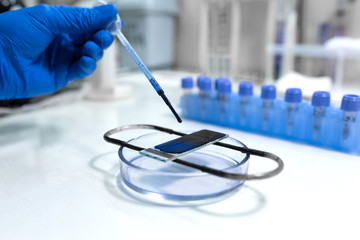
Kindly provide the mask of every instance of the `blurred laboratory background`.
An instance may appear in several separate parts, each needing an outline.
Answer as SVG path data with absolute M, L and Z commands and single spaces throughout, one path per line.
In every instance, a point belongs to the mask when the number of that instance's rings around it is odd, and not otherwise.
M 360 10 L 360 1 L 352 0 L 199 0 L 115 0 L 109 1 L 116 5 L 124 22 L 123 32 L 150 70 L 168 69 L 208 75 L 212 77 L 226 77 L 235 82 L 251 81 L 258 85 L 269 83 L 284 84 L 284 89 L 300 83 L 302 88 L 311 88 L 308 95 L 312 94 L 311 86 L 316 86 L 316 90 L 325 90 L 330 91 L 335 89 L 352 88 L 357 85 L 360 69 L 360 29 L 357 25 L 360 17 L 356 12 Z M 28 1 L 12 0 L 2 0 L 1 11 L 44 3 L 55 5 L 61 4 L 91 7 L 97 1 L 55 0 L 34 0 Z M 115 64 L 116 72 L 139 71 L 136 65 L 122 46 L 118 44 L 114 49 Z

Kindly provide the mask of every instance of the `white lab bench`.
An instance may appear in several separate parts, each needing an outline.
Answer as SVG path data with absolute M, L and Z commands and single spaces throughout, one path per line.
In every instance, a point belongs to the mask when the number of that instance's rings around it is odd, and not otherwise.
M 24 239 L 208 239 L 359 239 L 360 193 L 358 185 L 360 181 L 360 157 L 343 153 L 207 124 L 186 120 L 179 125 L 166 106 L 140 74 L 119 77 L 119 84 L 132 84 L 134 91 L 133 96 L 127 99 L 110 102 L 100 102 L 80 100 L 64 104 L 0 118 L 0 240 Z M 130 197 L 116 187 L 116 177 L 119 171 L 119 166 L 117 154 L 118 147 L 107 143 L 103 139 L 103 135 L 106 131 L 119 126 L 138 123 L 154 124 L 180 130 L 196 130 L 206 128 L 225 132 L 242 141 L 249 147 L 273 152 L 283 159 L 285 166 L 282 174 L 266 180 L 248 181 L 240 191 L 226 200 L 214 204 L 197 207 L 167 207 L 141 202 Z M 170 99 L 176 106 L 179 102 L 181 73 L 159 72 L 155 75 Z M 259 159 L 253 158 L 250 162 L 250 172 L 254 173 L 262 169 Z

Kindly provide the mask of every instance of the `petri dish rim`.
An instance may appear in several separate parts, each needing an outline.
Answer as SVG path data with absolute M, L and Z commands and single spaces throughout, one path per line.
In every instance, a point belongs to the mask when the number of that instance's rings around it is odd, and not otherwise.
M 145 156 L 140 155 L 140 154 L 136 157 L 132 158 L 131 160 L 127 160 L 123 154 L 123 150 L 127 148 L 123 146 L 121 146 L 118 151 L 118 155 L 121 161 L 121 164 L 125 164 L 129 167 L 133 168 L 137 170 L 152 174 L 175 176 L 179 177 L 180 176 L 190 176 L 209 175 L 208 173 L 200 172 L 200 171 L 196 173 L 193 172 L 189 173 L 178 173 L 166 172 L 144 168 L 138 165 L 131 163 L 140 158 Z M 222 158 L 227 157 L 225 158 L 231 159 L 232 162 L 236 162 L 237 163 L 232 166 L 228 167 L 220 169 L 220 170 L 224 171 L 233 169 L 238 167 L 244 164 L 248 161 L 249 161 L 250 155 L 246 153 L 244 159 L 236 160 L 223 155 L 221 155 Z M 129 143 L 133 141 L 135 141 L 143 137 L 150 136 L 148 135 L 159 134 L 157 133 L 147 133 L 149 134 L 142 135 L 136 138 L 131 139 L 127 142 Z M 232 141 L 234 141 L 241 146 L 247 148 L 245 144 L 238 140 L 231 137 L 226 138 Z M 210 152 L 214 154 L 219 155 L 219 154 L 209 151 L 207 151 L 203 154 L 207 154 Z M 131 149 L 130 149 L 132 151 L 136 151 Z

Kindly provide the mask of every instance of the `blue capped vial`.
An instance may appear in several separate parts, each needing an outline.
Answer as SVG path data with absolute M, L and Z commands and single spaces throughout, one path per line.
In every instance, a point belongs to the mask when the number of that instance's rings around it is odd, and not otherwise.
M 243 103 L 248 103 L 253 95 L 253 84 L 252 82 L 244 81 L 245 82 L 240 82 L 239 86 L 239 90 L 238 92 L 240 97 L 240 101 L 245 102 Z
M 191 92 L 193 88 L 194 84 L 193 79 L 192 77 L 186 77 L 182 78 L 181 82 L 181 86 L 183 90 L 183 94 L 186 95 L 192 94 L 191 93 Z
M 287 135 L 291 135 L 293 132 L 293 127 L 295 119 L 295 115 L 297 114 L 299 106 L 302 100 L 302 90 L 298 88 L 288 88 L 285 94 L 285 101 L 287 104 L 287 116 L 286 131 Z
M 227 78 L 219 77 L 215 79 L 214 87 L 217 92 L 218 88 L 218 87 L 220 83 L 221 82 L 225 80 L 225 81 L 228 80 Z
M 261 97 L 263 100 L 264 101 L 274 101 L 276 99 L 277 95 L 276 90 L 276 86 L 274 85 L 263 85 L 261 89 Z
M 285 101 L 289 104 L 293 104 L 298 105 L 302 100 L 302 90 L 298 88 L 288 88 L 285 94 Z
M 313 130 L 312 128 L 313 134 L 312 139 L 314 140 L 318 140 L 319 131 L 321 127 L 321 122 L 325 115 L 327 107 L 331 106 L 330 105 L 330 93 L 325 91 L 315 91 L 312 97 L 312 105 L 314 108 L 313 117 L 314 115 L 314 121 Z
M 261 98 L 263 102 L 263 108 L 267 108 L 268 109 L 273 107 L 273 103 L 276 98 L 276 87 L 273 85 L 263 85 L 261 89 Z
M 262 109 L 263 111 L 262 128 L 265 131 L 269 129 L 269 116 L 271 111 L 273 111 L 274 100 L 276 99 L 276 87 L 273 85 L 263 85 L 261 89 Z
M 217 93 L 218 99 L 223 100 L 227 100 L 229 97 L 231 93 L 231 91 L 232 85 L 230 80 L 225 78 L 222 78 L 219 82 L 218 80 Z
M 232 86 L 231 82 L 229 79 L 223 78 L 222 80 L 218 82 L 217 95 L 217 97 L 220 102 L 220 115 L 219 113 L 220 122 L 225 123 L 226 121 L 226 117 L 229 113 L 226 112 L 226 106 L 225 106 L 230 97 Z
M 188 117 L 192 117 L 192 113 L 195 112 L 190 109 L 193 108 L 193 107 L 191 103 L 191 95 L 194 83 L 192 77 L 185 77 L 181 79 L 181 88 L 183 89 L 182 104 L 182 112 L 183 116 Z
M 343 112 L 343 134 L 342 134 L 344 139 L 348 138 L 348 137 L 351 133 L 351 123 L 355 122 L 359 111 L 360 111 L 360 96 L 356 95 L 352 95 L 350 94 L 348 95 L 344 95 L 342 99 L 341 105 L 341 109 Z
M 199 89 L 199 92 L 202 97 L 208 97 L 211 91 L 211 89 L 212 81 L 210 77 L 206 76 L 199 76 L 197 80 L 197 85 Z
M 210 93 L 212 88 L 212 81 L 210 77 L 202 75 L 203 76 L 199 76 L 197 80 L 197 85 L 199 90 L 200 102 L 201 107 L 200 112 L 200 116 L 202 120 L 206 120 L 208 114 L 206 113 L 210 111 L 207 106 L 209 104 L 206 104 L 210 97 Z
M 240 125 L 244 127 L 244 126 L 248 125 L 246 123 L 247 115 L 250 114 L 249 109 L 250 103 L 251 105 L 251 100 L 253 96 L 253 83 L 248 81 L 243 81 L 245 82 L 240 82 L 239 86 L 238 93 L 240 97 Z
M 330 106 L 330 93 L 325 91 L 315 91 L 312 97 L 312 106 L 319 108 L 325 108 L 329 106 Z

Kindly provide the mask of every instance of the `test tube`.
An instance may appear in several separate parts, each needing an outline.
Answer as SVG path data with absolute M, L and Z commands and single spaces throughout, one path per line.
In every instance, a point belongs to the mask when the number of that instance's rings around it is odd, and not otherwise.
M 219 100 L 224 101 L 228 100 L 229 97 L 231 93 L 231 82 L 230 80 L 226 78 L 222 78 L 222 80 L 218 82 L 217 91 L 217 96 Z
M 269 129 L 269 115 L 273 108 L 273 103 L 276 98 L 276 87 L 273 85 L 263 85 L 261 89 L 261 97 L 263 102 L 262 105 L 263 113 L 262 126 L 262 130 L 266 130 L 265 131 Z
M 206 118 L 206 100 L 210 97 L 211 87 L 212 82 L 210 77 L 201 75 L 203 76 L 199 76 L 197 80 L 197 85 L 199 89 L 199 93 L 201 104 L 201 118 L 204 119 Z
M 189 110 L 190 106 L 189 102 L 190 100 L 189 98 L 191 94 L 193 87 L 193 81 L 192 77 L 183 77 L 181 81 L 181 86 L 183 90 L 183 114 L 184 116 L 188 116 L 190 112 Z
M 285 100 L 287 103 L 287 116 L 286 129 L 286 133 L 287 135 L 291 135 L 293 132 L 293 127 L 296 113 L 298 112 L 299 103 L 301 103 L 302 99 L 302 93 L 301 89 L 297 88 L 288 88 L 285 94 Z
M 314 140 L 318 140 L 319 136 L 319 131 L 321 127 L 321 122 L 326 112 L 326 108 L 329 107 L 330 103 L 330 93 L 325 91 L 315 91 L 312 97 L 312 105 L 314 108 L 313 117 L 314 115 L 314 121 L 313 130 L 312 128 L 313 134 L 312 139 Z
M 181 83 L 181 88 L 182 86 L 184 96 L 187 96 L 191 94 L 193 87 L 193 81 L 192 77 L 183 77 Z
M 220 102 L 220 121 L 225 123 L 226 115 L 225 105 L 229 98 L 231 93 L 231 87 L 232 87 L 230 79 L 224 78 L 218 82 L 217 91 L 217 97 Z
M 341 105 L 341 109 L 343 112 L 343 131 L 342 136 L 343 134 L 343 139 L 347 139 L 351 133 L 351 123 L 356 121 L 356 119 L 357 115 L 360 110 L 360 96 L 356 95 L 352 95 L 348 94 L 350 95 L 344 95 L 342 99 Z
M 251 103 L 251 99 L 253 96 L 253 83 L 248 81 L 243 81 L 245 82 L 240 82 L 239 86 L 239 90 L 238 92 L 240 96 L 240 125 L 244 126 L 246 123 L 246 111 L 248 107 Z

